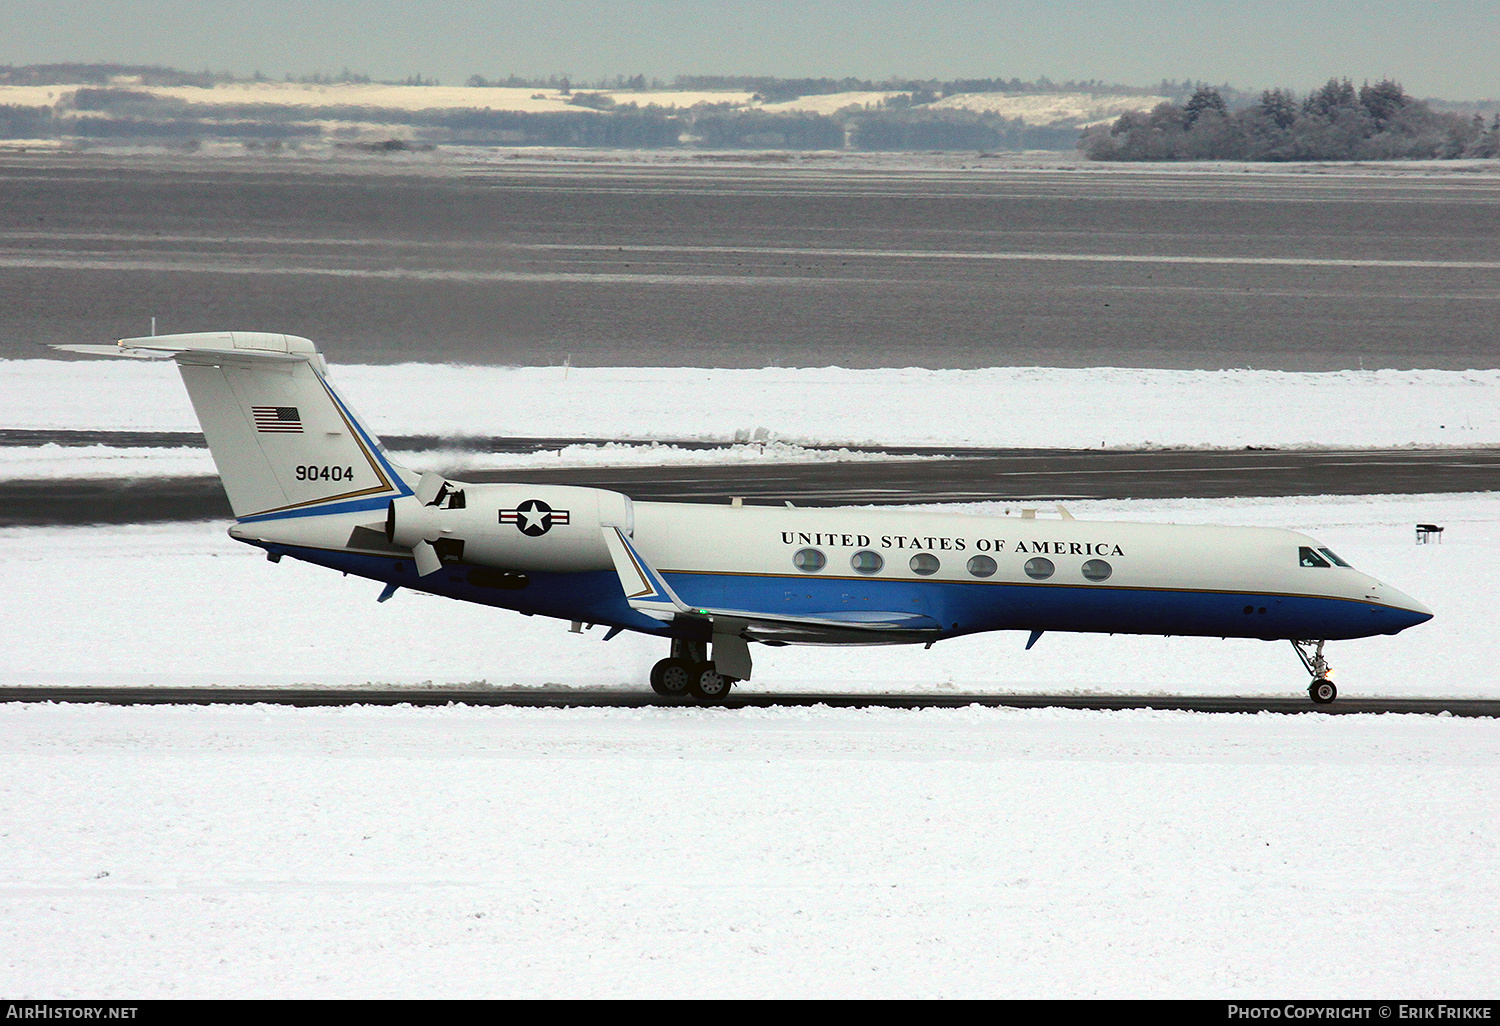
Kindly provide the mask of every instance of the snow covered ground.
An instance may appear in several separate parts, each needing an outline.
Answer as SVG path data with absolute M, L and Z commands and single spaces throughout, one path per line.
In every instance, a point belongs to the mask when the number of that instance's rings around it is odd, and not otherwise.
M 1359 446 L 1494 444 L 1500 440 L 1500 371 L 1377 370 L 1306 373 L 1247 370 L 1195 371 L 1119 368 L 995 368 L 970 370 L 803 368 L 740 370 L 685 368 L 474 367 L 410 364 L 406 365 L 334 365 L 332 378 L 376 431 L 385 434 L 498 435 L 657 440 L 726 440 L 762 427 L 774 439 L 795 444 L 914 444 L 1045 447 L 1312 445 Z M 40 359 L 0 361 L 0 428 L 195 431 L 198 425 L 173 365 L 129 360 L 68 361 Z
M 703 104 L 739 109 L 830 114 L 852 106 L 876 106 L 893 97 L 910 97 L 910 91 L 876 90 L 807 95 L 783 102 L 757 104 L 754 92 L 731 90 L 645 90 L 580 88 L 572 95 L 553 88 L 383 85 L 372 83 L 326 83 L 240 82 L 215 84 L 212 88 L 129 84 L 121 88 L 189 105 L 253 105 L 307 109 L 448 110 L 486 110 L 527 112 L 590 111 L 588 107 L 569 103 L 578 94 L 599 95 L 621 105 L 653 106 L 685 110 Z M 961 109 L 998 113 L 1008 117 L 1023 117 L 1032 125 L 1092 123 L 1127 111 L 1150 110 L 1164 97 L 1076 93 L 987 93 L 957 94 L 915 109 Z M 77 86 L 34 86 L 0 85 L 0 103 L 52 107 L 77 90 Z
M 94 707 L 0 705 L 0 992 L 19 997 L 278 997 L 1492 997 L 1500 950 L 1500 723 L 1440 716 L 1301 716 L 1035 710 L 284 708 Z M 658 437 L 725 438 L 760 425 L 792 441 L 1080 445 L 1496 442 L 1495 372 L 1313 375 L 1139 371 L 690 371 L 342 367 L 337 378 L 379 431 L 412 433 L 626 436 L 650 409 Z M 566 625 L 402 592 L 377 605 L 377 585 L 289 560 L 273 566 L 211 524 L 0 530 L 0 684 L 470 684 L 491 687 L 639 687 L 661 644 L 633 636 L 568 635 Z M 1082 518 L 1281 525 L 1309 531 L 1357 565 L 1433 606 L 1435 620 L 1397 636 L 1329 646 L 1345 695 L 1495 696 L 1500 690 L 1492 596 L 1500 573 L 1500 491 L 1487 494 L 1069 503 Z M 896 649 L 763 649 L 748 690 L 1298 694 L 1306 679 L 1285 643 L 1048 634 L 1028 653 L 1019 633 Z M 0 427 L 192 429 L 191 411 L 171 367 L 22 361 L 0 365 Z M 1413 545 L 1417 521 L 1445 524 L 1443 545 Z
M 887 454 L 843 449 L 815 449 L 779 442 L 733 445 L 706 449 L 669 445 L 608 442 L 570 445 L 528 453 L 481 453 L 455 449 L 412 452 L 392 449 L 390 455 L 401 466 L 459 474 L 471 469 L 649 466 L 676 466 L 688 464 L 776 463 L 842 461 L 876 461 L 890 458 Z M 159 477 L 216 475 L 217 471 L 207 448 L 175 447 L 161 448 L 94 445 L 67 446 L 50 443 L 37 446 L 0 446 L 0 480 Z M 922 459 L 941 459 L 947 457 L 929 456 Z
M 171 708 L 126 709 L 0 705 L 0 987 L 11 997 L 1269 997 L 1492 998 L 1500 954 L 1499 728 L 1493 721 L 1413 716 L 1302 716 L 989 710 L 841 711 Z
M 973 93 L 948 96 L 927 105 L 924 109 L 954 109 L 996 114 L 1011 118 L 1021 118 L 1030 126 L 1077 125 L 1081 127 L 1112 120 L 1127 112 L 1148 111 L 1169 99 L 1158 95 L 1118 95 L 1087 93 Z
M 1500 960 L 1500 722 L 1439 716 L 1224 715 L 1042 710 L 641 709 L 107 707 L 0 704 L 0 991 L 17 998 L 282 997 L 1115 997 L 1491 998 Z M 289 560 L 272 566 L 212 525 L 0 530 L 0 683 L 253 684 L 397 683 L 639 688 L 659 642 L 568 635 L 563 624 L 403 593 L 377 605 L 376 585 Z M 1481 495 L 1072 504 L 1084 516 L 1287 524 L 1311 530 L 1358 564 L 1429 602 L 1438 617 L 1401 635 L 1331 646 L 1346 694 L 1496 695 L 1493 592 L 1500 561 L 1500 492 Z M 922 649 L 757 649 L 757 687 L 785 690 L 1049 690 L 1289 694 L 1305 683 L 1289 646 L 1246 641 L 1048 635 L 1028 654 L 1019 635 L 987 635 Z M 1432 517 L 1449 526 L 1443 545 L 1414 546 L 1409 522 Z
M 591 112 L 589 108 L 569 104 L 570 95 L 553 88 L 382 85 L 374 83 L 329 83 L 241 82 L 219 83 L 210 88 L 187 86 L 121 85 L 128 90 L 193 105 L 262 105 L 268 107 L 401 110 L 498 110 L 524 112 Z M 736 107 L 749 105 L 754 94 L 742 91 L 700 91 L 670 90 L 652 91 L 579 89 L 578 93 L 600 93 L 618 102 L 686 109 L 698 104 L 728 104 Z M 0 85 L 0 104 L 53 106 L 75 92 L 79 86 L 30 86 Z

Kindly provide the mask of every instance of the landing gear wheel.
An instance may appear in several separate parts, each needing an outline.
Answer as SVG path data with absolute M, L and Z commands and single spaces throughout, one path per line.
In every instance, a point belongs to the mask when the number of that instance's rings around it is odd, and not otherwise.
M 1312 677 L 1308 690 L 1309 697 L 1316 704 L 1328 704 L 1333 702 L 1337 695 L 1337 689 L 1328 677 L 1331 672 L 1330 665 L 1323 655 L 1324 641 L 1301 640 L 1293 639 L 1291 643 L 1299 658 Z
M 657 694 L 666 697 L 682 697 L 689 694 L 689 686 L 692 678 L 693 664 L 684 659 L 669 658 L 658 661 L 653 667 L 650 676 L 651 687 Z
M 1308 689 L 1309 696 L 1314 703 L 1321 704 L 1329 704 L 1333 702 L 1338 694 L 1334 683 L 1326 678 L 1314 678 Z
M 693 665 L 687 690 L 695 697 L 705 702 L 715 702 L 724 699 L 731 690 L 733 679 L 718 672 L 713 662 L 700 662 Z

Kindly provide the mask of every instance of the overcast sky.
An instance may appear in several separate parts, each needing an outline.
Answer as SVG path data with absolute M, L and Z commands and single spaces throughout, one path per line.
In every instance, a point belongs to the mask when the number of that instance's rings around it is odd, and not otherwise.
M 1046 77 L 1149 85 L 1164 79 L 1198 79 L 1253 89 L 1284 85 L 1303 92 L 1335 76 L 1360 81 L 1395 77 L 1413 94 L 1458 99 L 1500 98 L 1500 0 L 1368 2 L 1267 0 L 1119 0 L 1113 3 L 950 0 L 821 0 L 724 3 L 677 0 L 446 0 L 344 0 L 205 3 L 186 0 L 5 0 L 0 63 L 115 62 L 294 76 L 348 70 L 395 80 L 417 73 L 457 85 L 474 73 L 486 76 L 567 74 L 576 80 L 643 73 L 649 78 L 701 73 L 870 78 Z

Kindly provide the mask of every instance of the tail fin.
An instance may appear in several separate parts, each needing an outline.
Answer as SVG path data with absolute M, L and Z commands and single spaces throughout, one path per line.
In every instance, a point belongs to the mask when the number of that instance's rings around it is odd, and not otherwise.
M 235 515 L 241 522 L 385 508 L 392 498 L 412 493 L 406 474 L 387 460 L 382 446 L 325 378 L 326 364 L 311 341 L 295 336 L 256 332 L 210 332 L 123 339 L 117 345 L 121 355 L 158 355 L 176 360 Z M 107 347 L 88 347 L 95 353 Z

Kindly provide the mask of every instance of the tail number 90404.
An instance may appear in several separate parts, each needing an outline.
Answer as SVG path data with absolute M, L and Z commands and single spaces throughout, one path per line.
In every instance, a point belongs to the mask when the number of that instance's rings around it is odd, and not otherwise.
M 345 481 L 353 479 L 354 474 L 352 466 L 338 466 L 298 465 L 295 469 L 295 479 L 301 481 Z

